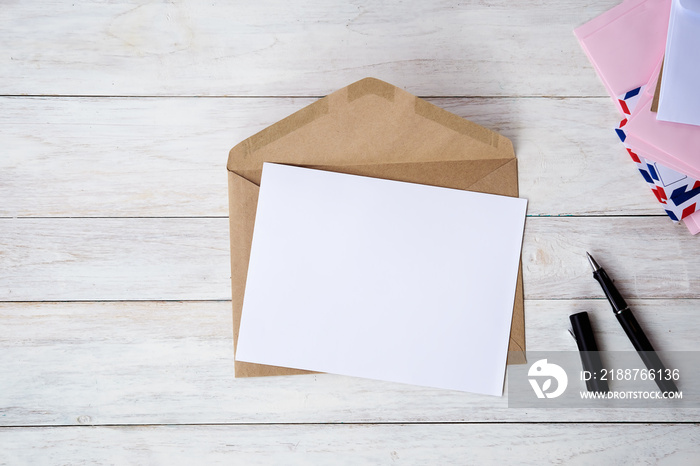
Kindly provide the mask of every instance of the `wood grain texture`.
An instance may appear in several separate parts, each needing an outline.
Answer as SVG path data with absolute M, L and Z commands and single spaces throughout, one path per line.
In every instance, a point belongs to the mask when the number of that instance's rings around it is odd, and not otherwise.
M 700 409 L 509 409 L 507 399 L 324 374 L 250 379 L 234 379 L 225 161 L 230 147 L 324 95 L 367 76 L 380 78 L 512 139 L 518 159 L 521 197 L 529 199 L 523 255 L 527 349 L 575 351 L 567 330 L 569 313 L 589 311 L 602 350 L 630 349 L 583 257 L 590 250 L 615 279 L 659 351 L 697 351 L 700 258 L 696 238 L 667 220 L 612 131 L 620 119 L 573 34 L 573 29 L 617 4 L 620 0 L 420 2 L 349 0 L 329 3 L 322 0 L 234 2 L 116 0 L 7 2 L 0 9 L 0 258 L 0 464 L 511 464 L 692 464 L 700 453 Z
M 272 464 L 301 465 L 335 464 L 344 465 L 371 464 L 383 465 L 406 464 L 510 464 L 516 457 L 518 464 L 530 465 L 555 464 L 579 465 L 602 464 L 675 465 L 693 464 L 700 453 L 700 428 L 696 425 L 617 425 L 520 424 L 516 425 L 372 425 L 236 426 L 90 427 L 36 429 L 20 428 L 0 429 L 0 440 L 5 446 L 0 452 L 0 464 L 31 464 L 38 465 L 71 464 L 79 458 L 81 464 L 153 464 L 160 465 L 223 464 L 268 465 Z
M 0 208 L 0 216 L 124 217 L 136 216 L 228 216 L 226 161 L 231 147 L 270 124 L 311 103 L 314 99 L 208 99 L 190 98 L 134 99 L 0 98 L 4 111 L 0 119 L 0 130 L 6 150 L 0 160 L 0 196 L 5 200 Z
M 0 303 L 0 426 L 55 425 L 255 423 L 431 422 L 526 422 L 697 421 L 700 417 L 700 408 L 628 409 L 509 409 L 507 394 L 502 398 L 325 374 L 234 379 L 230 303 L 224 302 L 101 302 L 95 303 Z M 577 351 L 567 331 L 569 314 L 585 310 L 590 313 L 601 349 L 627 351 L 632 349 L 604 300 L 547 300 L 526 302 L 526 332 L 530 351 Z M 660 351 L 691 351 L 696 349 L 698 300 L 632 300 L 630 304 Z
M 228 222 L 227 218 L 113 218 L 49 219 L 0 219 L 0 301 L 119 300 L 180 300 L 231 299 L 230 280 Z M 526 299 L 602 298 L 600 287 L 592 278 L 584 253 L 589 250 L 615 279 L 621 291 L 629 298 L 700 298 L 700 277 L 694 272 L 700 268 L 700 256 L 696 253 L 698 237 L 691 236 L 681 225 L 675 225 L 666 217 L 529 217 L 526 222 L 523 252 L 524 290 Z
M 407 88 L 421 95 L 585 95 L 605 95 L 603 90 L 571 30 L 615 5 L 616 0 L 543 2 L 511 2 L 506 0 L 459 3 L 448 1 L 403 3 L 399 1 L 376 2 L 361 0 L 328 3 L 322 0 L 295 2 L 268 0 L 253 2 L 209 2 L 191 0 L 169 3 L 122 0 L 118 2 L 6 2 L 0 12 L 3 31 L 0 35 L 0 49 L 7 51 L 0 60 L 0 95 L 193 95 L 300 96 L 324 95 L 364 77 L 373 76 Z
M 0 282 L 4 284 L 0 289 L 0 299 L 17 301 L 72 300 L 230 299 L 230 276 L 228 222 L 227 218 L 155 219 L 0 219 Z
M 586 217 L 538 218 L 527 218 L 522 255 L 525 297 L 531 299 L 604 298 L 598 283 L 592 279 L 591 270 L 586 258 L 586 251 L 590 252 L 613 279 L 623 296 L 630 298 L 700 298 L 700 276 L 696 272 L 700 267 L 700 256 L 697 252 L 699 237 L 690 235 L 682 224 L 673 224 L 668 218 L 630 217 L 605 218 L 601 217 Z
M 132 98 L 1 98 L 0 130 L 5 149 L 0 164 L 0 217 L 29 216 L 99 217 L 162 216 L 228 216 L 225 166 L 229 149 L 249 136 L 314 101 L 310 99 Z M 529 215 L 664 215 L 661 206 L 643 181 L 612 130 L 619 118 L 607 98 L 579 99 L 481 99 L 434 98 L 431 102 L 459 115 L 503 134 L 513 141 L 519 164 L 520 196 L 529 199 Z

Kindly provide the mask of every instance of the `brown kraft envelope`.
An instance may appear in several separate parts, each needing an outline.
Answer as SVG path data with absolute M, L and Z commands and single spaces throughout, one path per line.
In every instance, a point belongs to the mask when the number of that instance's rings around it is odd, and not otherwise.
M 230 152 L 227 166 L 229 190 L 234 352 L 237 342 L 263 161 L 358 175 L 516 197 L 518 193 L 517 165 L 511 141 L 497 133 L 464 119 L 383 81 L 366 77 L 319 100 L 236 145 Z M 522 276 L 522 269 L 518 276 L 510 339 L 508 364 L 524 363 L 525 342 Z M 235 377 L 301 374 L 308 371 L 235 361 Z

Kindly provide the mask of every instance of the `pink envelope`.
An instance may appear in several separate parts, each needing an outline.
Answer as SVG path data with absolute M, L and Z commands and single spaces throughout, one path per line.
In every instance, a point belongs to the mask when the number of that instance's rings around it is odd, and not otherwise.
M 699 211 L 685 218 L 683 221 L 686 226 L 690 232 L 690 233 L 694 235 L 700 233 L 700 211 Z
M 656 119 L 656 113 L 651 112 L 652 95 L 644 92 L 633 115 L 629 118 L 625 128 L 626 138 L 625 143 L 645 154 L 650 159 L 696 179 L 700 179 L 700 126 L 667 122 Z M 658 77 L 653 77 L 646 89 L 655 88 Z
M 671 0 L 628 0 L 574 30 L 574 33 L 620 112 L 624 114 L 631 114 L 624 102 L 624 98 L 628 91 L 639 89 L 649 82 L 651 74 L 664 55 L 667 31 L 670 12 Z

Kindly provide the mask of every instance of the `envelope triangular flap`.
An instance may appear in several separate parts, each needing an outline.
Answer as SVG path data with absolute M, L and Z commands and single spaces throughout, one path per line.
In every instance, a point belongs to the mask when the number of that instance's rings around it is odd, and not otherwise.
M 325 97 L 260 132 L 235 146 L 229 154 L 228 169 L 258 185 L 263 161 L 310 167 L 342 167 L 402 164 L 430 164 L 448 162 L 457 171 L 471 172 L 472 183 L 515 158 L 510 140 L 496 133 L 451 113 L 394 86 L 373 78 L 366 78 Z M 353 173 L 383 177 L 382 173 L 372 174 L 370 169 L 358 169 Z M 392 171 L 388 166 L 380 170 Z M 459 188 L 466 189 L 463 181 Z M 441 171 L 438 165 L 432 170 Z M 443 185 L 437 180 L 432 184 Z
M 451 113 L 394 86 L 373 78 L 366 78 L 331 94 L 287 117 L 235 146 L 230 152 L 227 166 L 229 183 L 234 351 L 237 343 L 263 161 L 273 162 L 359 175 L 512 196 L 518 196 L 517 165 L 510 139 Z M 525 347 L 522 282 L 520 276 L 516 293 L 509 351 L 522 351 Z M 297 374 L 307 371 L 235 361 L 236 377 Z M 512 357 L 512 352 L 507 363 L 522 363 L 525 359 Z

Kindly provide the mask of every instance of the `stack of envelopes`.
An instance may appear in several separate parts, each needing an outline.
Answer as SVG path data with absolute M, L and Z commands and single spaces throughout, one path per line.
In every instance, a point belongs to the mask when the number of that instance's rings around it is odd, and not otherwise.
M 574 32 L 623 118 L 615 130 L 640 173 L 667 214 L 675 222 L 683 221 L 692 234 L 700 233 L 700 151 L 700 126 L 668 121 L 670 117 L 659 114 L 659 97 L 669 116 L 682 114 L 688 123 L 688 113 L 700 114 L 700 109 L 693 103 L 699 93 L 684 93 L 685 99 L 679 98 L 683 80 L 678 78 L 680 73 L 697 84 L 700 74 L 700 66 L 694 54 L 688 55 L 690 44 L 682 43 L 689 37 L 700 37 L 700 8 L 696 12 L 686 9 L 682 0 L 626 0 L 621 4 L 578 28 Z M 695 18 L 696 27 L 694 34 L 679 34 L 679 21 L 668 23 L 672 11 Z M 692 62 L 683 63 L 683 54 Z
M 501 395 L 506 363 L 524 363 L 525 346 L 522 281 L 519 261 L 526 201 L 518 198 L 517 167 L 511 140 L 377 79 L 366 78 L 327 96 L 234 146 L 228 159 L 235 370 L 237 377 L 301 374 L 311 370 Z M 392 249 L 407 238 L 416 243 Z

